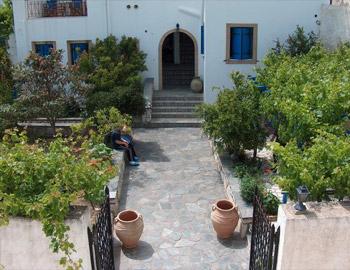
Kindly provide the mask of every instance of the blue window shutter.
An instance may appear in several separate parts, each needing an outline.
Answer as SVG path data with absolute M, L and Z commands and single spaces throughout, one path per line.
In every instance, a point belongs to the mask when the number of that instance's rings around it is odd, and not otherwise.
M 57 0 L 47 0 L 47 4 L 49 9 L 56 9 L 57 5 Z
M 204 54 L 204 25 L 202 25 L 201 28 L 201 54 Z
M 241 55 L 242 47 L 242 28 L 237 27 L 233 27 L 232 29 L 231 27 L 231 34 L 230 53 L 230 59 L 232 59 L 241 60 L 242 58 L 242 53 Z
M 82 0 L 73 0 L 73 4 L 74 8 L 77 8 L 78 9 L 82 7 Z
M 43 57 L 48 56 L 53 48 L 53 44 L 49 43 L 45 44 L 36 44 L 35 47 L 35 53 L 36 53 L 41 56 Z
M 77 62 L 80 56 L 84 51 L 88 52 L 88 43 L 72 43 L 71 46 L 71 56 L 72 64 L 78 63 Z
M 252 59 L 253 57 L 253 28 L 249 27 L 244 27 L 246 28 L 242 28 L 242 47 L 241 45 L 242 51 L 242 58 L 240 59 Z

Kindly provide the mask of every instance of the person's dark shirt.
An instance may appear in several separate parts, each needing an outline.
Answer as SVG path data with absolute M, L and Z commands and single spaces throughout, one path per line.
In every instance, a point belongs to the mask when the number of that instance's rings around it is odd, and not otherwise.
M 118 131 L 113 131 L 112 134 L 111 138 L 112 140 L 112 145 L 114 149 L 118 148 L 121 146 L 115 141 L 121 141 L 121 133 Z

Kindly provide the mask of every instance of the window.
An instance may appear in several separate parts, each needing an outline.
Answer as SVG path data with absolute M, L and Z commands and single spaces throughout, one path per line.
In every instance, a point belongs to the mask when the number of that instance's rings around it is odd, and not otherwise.
M 68 41 L 68 54 L 69 64 L 71 64 L 73 65 L 77 63 L 81 54 L 84 52 L 89 52 L 89 47 L 90 41 Z
M 227 64 L 255 64 L 257 61 L 257 24 L 227 24 L 227 38 L 226 59 Z
M 201 54 L 204 55 L 204 25 L 202 25 L 201 28 Z
M 56 48 L 56 45 L 54 41 L 45 41 L 43 42 L 33 42 L 32 44 L 32 48 L 33 52 L 34 52 L 39 55 L 43 57 L 47 56 L 52 52 L 50 51 Z

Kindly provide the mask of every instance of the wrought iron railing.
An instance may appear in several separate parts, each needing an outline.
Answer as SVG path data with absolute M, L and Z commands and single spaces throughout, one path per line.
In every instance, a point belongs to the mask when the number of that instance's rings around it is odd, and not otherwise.
M 256 190 L 254 198 L 253 225 L 252 229 L 250 262 L 249 270 L 276 270 L 277 266 L 278 255 L 280 234 L 280 227 L 276 230 L 274 225 L 270 221 Z
M 100 212 L 99 212 L 96 220 L 96 224 L 94 224 L 92 230 L 88 227 L 89 251 L 90 249 L 91 264 L 92 270 L 115 270 L 114 261 L 113 242 L 112 229 L 109 191 L 108 186 L 105 189 L 105 199 L 101 206 Z
M 61 17 L 82 16 L 87 16 L 88 12 L 87 11 L 87 0 L 27 0 L 27 12 L 28 18 L 56 17 Z

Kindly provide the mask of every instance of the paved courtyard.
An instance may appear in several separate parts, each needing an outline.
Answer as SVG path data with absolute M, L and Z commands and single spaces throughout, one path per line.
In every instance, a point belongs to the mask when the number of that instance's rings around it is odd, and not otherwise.
M 135 129 L 136 148 L 141 159 L 141 165 L 137 168 L 128 168 L 121 205 L 121 209 L 135 209 L 143 214 L 145 225 L 144 231 L 138 248 L 131 250 L 123 249 L 118 241 L 115 247 L 117 269 L 124 270 L 133 270 L 150 269 L 155 270 L 178 269 L 205 270 L 248 269 L 249 251 L 248 241 L 240 239 L 237 231 L 231 239 L 225 240 L 218 240 L 210 222 L 211 205 L 218 199 L 224 197 L 224 188 L 213 158 L 208 140 L 201 134 L 201 130 L 196 128 L 169 128 L 165 129 Z

